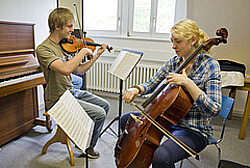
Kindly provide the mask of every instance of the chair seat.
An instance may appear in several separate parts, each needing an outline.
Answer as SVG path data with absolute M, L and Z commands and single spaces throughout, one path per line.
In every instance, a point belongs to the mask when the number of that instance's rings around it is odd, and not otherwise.
M 214 138 L 212 136 L 209 140 L 209 144 L 216 144 L 217 142 L 218 141 Z

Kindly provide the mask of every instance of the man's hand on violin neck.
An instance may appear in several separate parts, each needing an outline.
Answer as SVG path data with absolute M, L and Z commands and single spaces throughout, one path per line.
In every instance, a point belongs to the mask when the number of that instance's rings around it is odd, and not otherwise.
M 97 54 L 100 55 L 107 49 L 107 45 L 103 43 L 102 45 L 101 43 L 101 47 L 97 50 Z

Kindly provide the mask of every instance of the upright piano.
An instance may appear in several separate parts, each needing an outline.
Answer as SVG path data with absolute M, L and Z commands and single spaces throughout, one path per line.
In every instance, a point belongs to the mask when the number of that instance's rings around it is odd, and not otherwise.
M 34 24 L 20 23 L 8 22 L 0 21 L 0 146 L 13 139 L 25 133 L 32 127 L 36 125 L 45 125 L 49 131 L 51 126 L 51 121 L 49 117 L 43 118 L 39 117 L 38 100 L 37 86 L 46 83 L 42 72 L 35 55 L 34 28 Z

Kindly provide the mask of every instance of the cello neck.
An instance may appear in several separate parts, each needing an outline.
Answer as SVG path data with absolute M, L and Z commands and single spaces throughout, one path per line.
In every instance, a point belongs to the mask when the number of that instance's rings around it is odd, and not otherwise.
M 181 73 L 184 68 L 199 54 L 203 48 L 204 46 L 204 44 L 200 45 L 192 54 L 192 55 L 187 58 L 175 71 L 175 73 Z

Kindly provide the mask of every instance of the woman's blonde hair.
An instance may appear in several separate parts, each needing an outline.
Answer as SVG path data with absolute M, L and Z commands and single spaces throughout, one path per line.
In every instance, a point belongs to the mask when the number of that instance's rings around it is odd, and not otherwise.
M 52 11 L 49 16 L 48 21 L 50 32 L 53 32 L 55 30 L 55 26 L 60 27 L 58 28 L 63 28 L 63 26 L 66 26 L 68 22 L 68 21 L 72 21 L 74 20 L 74 16 L 70 9 L 66 8 L 65 8 L 59 7 L 61 8 L 57 8 Z
M 177 38 L 188 40 L 194 37 L 195 35 L 197 38 L 197 42 L 193 45 L 197 48 L 206 41 L 208 40 L 208 37 L 203 30 L 199 29 L 198 25 L 194 21 L 190 20 L 183 20 L 174 25 L 171 30 L 172 34 Z M 204 50 L 201 52 L 206 53 L 206 51 Z

